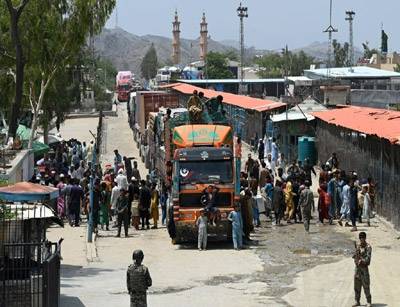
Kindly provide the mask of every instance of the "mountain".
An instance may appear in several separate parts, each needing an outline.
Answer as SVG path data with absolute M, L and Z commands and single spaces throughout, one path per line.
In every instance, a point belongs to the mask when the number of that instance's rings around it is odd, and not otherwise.
M 140 77 L 140 65 L 145 54 L 149 48 L 153 43 L 157 53 L 158 59 L 161 65 L 171 65 L 172 43 L 172 39 L 165 37 L 153 35 L 148 35 L 140 36 L 132 34 L 120 28 L 114 29 L 104 29 L 101 34 L 95 37 L 94 44 L 96 52 L 98 55 L 111 61 L 117 70 L 130 70 Z M 181 38 L 181 62 L 185 64 L 199 60 L 199 39 L 194 40 Z M 307 54 L 313 57 L 318 61 L 325 62 L 328 54 L 328 42 L 314 42 L 309 45 L 301 48 L 293 49 L 293 53 L 303 51 Z M 239 54 L 238 47 L 238 42 L 231 40 L 226 40 L 219 42 L 209 39 L 208 44 L 209 51 L 224 52 L 233 51 Z M 256 49 L 255 47 L 246 47 L 245 63 L 250 63 L 254 57 L 271 53 L 276 51 Z M 362 56 L 361 50 L 355 47 L 355 58 L 356 60 Z
M 300 48 L 298 48 L 291 51 L 296 52 L 304 51 L 307 55 L 309 55 L 313 57 L 318 61 L 326 61 L 326 60 L 328 56 L 328 52 L 329 42 L 320 42 L 316 41 L 307 46 Z M 358 48 L 356 46 L 354 49 L 354 54 L 355 60 L 356 60 L 363 56 L 363 52 Z M 341 43 L 340 41 L 341 45 L 343 45 L 342 41 Z M 333 56 L 332 54 L 332 58 L 333 60 Z
M 94 46 L 97 54 L 101 57 L 110 60 L 117 70 L 130 70 L 140 76 L 140 65 L 145 54 L 149 47 L 153 44 L 156 50 L 159 62 L 163 65 L 171 65 L 172 43 L 172 39 L 160 36 L 152 35 L 137 36 L 126 31 L 120 28 L 114 29 L 104 29 L 101 34 L 94 38 Z M 181 39 L 181 57 L 182 63 L 187 63 L 199 60 L 199 39 L 195 40 L 185 39 Z M 231 47 L 215 41 L 209 38 L 208 43 L 208 51 L 225 52 L 235 49 Z

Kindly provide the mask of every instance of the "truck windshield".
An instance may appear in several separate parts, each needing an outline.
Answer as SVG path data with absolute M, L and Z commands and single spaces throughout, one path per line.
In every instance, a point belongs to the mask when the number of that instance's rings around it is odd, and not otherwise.
M 119 85 L 118 89 L 121 91 L 128 91 L 129 89 L 129 85 L 127 84 L 123 85 Z
M 231 160 L 211 160 L 207 161 L 179 161 L 179 180 L 180 184 L 199 183 L 231 183 L 233 180 L 233 168 Z

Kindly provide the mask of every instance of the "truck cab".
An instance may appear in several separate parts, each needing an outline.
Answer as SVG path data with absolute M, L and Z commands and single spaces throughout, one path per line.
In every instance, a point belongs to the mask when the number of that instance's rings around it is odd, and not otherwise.
M 169 231 L 174 243 L 194 242 L 197 237 L 196 221 L 204 207 L 201 203 L 201 197 L 205 189 L 211 184 L 219 189 L 216 198 L 216 204 L 219 211 L 220 219 L 216 226 L 208 226 L 209 239 L 218 241 L 230 239 L 230 224 L 226 218 L 234 206 L 235 194 L 235 175 L 234 158 L 232 150 L 232 127 L 220 125 L 185 125 L 174 128 L 172 135 L 175 148 L 172 163 L 172 186 L 171 193 L 172 203 L 169 210 L 168 223 Z

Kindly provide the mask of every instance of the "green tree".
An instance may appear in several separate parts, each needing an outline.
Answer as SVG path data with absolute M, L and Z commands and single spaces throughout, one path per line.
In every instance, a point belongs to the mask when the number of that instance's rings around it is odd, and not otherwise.
M 333 50 L 334 56 L 334 67 L 345 67 L 350 66 L 349 57 L 349 45 L 346 41 L 342 46 L 337 40 L 333 40 L 332 43 Z
M 367 40 L 366 42 L 362 44 L 364 52 L 363 56 L 365 60 L 366 59 L 370 59 L 374 54 L 379 54 L 379 51 L 375 48 L 370 49 L 369 47 L 369 43 Z
M 232 61 L 240 61 L 238 51 L 234 50 L 235 49 L 231 49 L 223 53 L 224 57 Z
M 141 72 L 143 77 L 147 80 L 153 79 L 156 76 L 158 67 L 158 60 L 156 50 L 153 44 L 152 44 L 147 52 L 144 57 L 141 64 Z
M 15 58 L 12 69 L 15 75 L 15 97 L 12 107 L 10 126 L 10 135 L 13 136 L 24 92 L 32 108 L 34 116 L 32 124 L 32 135 L 29 143 L 31 144 L 37 125 L 39 112 L 42 108 L 46 94 L 52 82 L 57 76 L 79 52 L 80 48 L 86 43 L 89 34 L 94 35 L 101 30 L 115 6 L 115 0 L 90 0 L 86 1 L 76 0 L 54 0 L 50 1 L 32 0 L 20 0 L 18 5 L 14 6 L 15 1 L 5 0 L 7 10 L 9 17 L 8 26 L 4 27 L 10 39 L 6 44 L 7 54 Z M 4 24 L 0 17 L 0 25 Z
M 224 54 L 217 52 L 209 52 L 207 53 L 205 69 L 206 77 L 210 79 L 227 79 L 232 78 L 234 77 L 233 73 L 229 70 L 228 64 L 228 60 Z

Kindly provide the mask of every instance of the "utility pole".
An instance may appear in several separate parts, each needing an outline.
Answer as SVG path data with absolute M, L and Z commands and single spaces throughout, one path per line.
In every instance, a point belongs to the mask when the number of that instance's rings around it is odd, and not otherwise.
M 355 12 L 353 11 L 346 11 L 347 18 L 346 16 L 345 20 L 348 21 L 349 21 L 349 60 L 348 58 L 350 68 L 349 71 L 352 72 L 353 72 L 353 68 L 352 67 L 354 64 L 354 51 L 353 32 L 353 23 Z
M 89 207 L 90 205 L 89 214 L 88 229 L 87 240 L 90 244 L 92 242 L 93 232 L 93 218 L 94 198 L 94 185 L 96 178 L 96 157 L 97 143 L 96 141 L 93 150 L 92 162 L 91 167 L 91 171 L 89 187 Z M 93 137 L 95 136 L 91 133 Z
M 332 26 L 332 0 L 330 0 L 330 22 L 328 28 L 324 31 L 322 32 L 327 33 L 328 33 L 329 44 L 328 49 L 328 53 L 327 72 L 327 77 L 330 78 L 330 69 L 332 66 L 331 60 L 332 54 L 332 33 L 334 33 L 338 32 L 338 30 Z
M 239 94 L 243 94 L 244 73 L 244 55 L 245 51 L 244 38 L 244 18 L 248 18 L 248 8 L 242 6 L 241 2 L 238 8 L 237 7 L 237 12 L 238 16 L 240 19 L 240 63 L 240 77 Z

